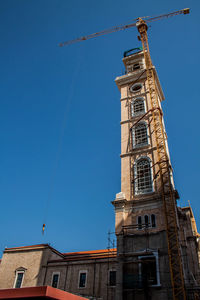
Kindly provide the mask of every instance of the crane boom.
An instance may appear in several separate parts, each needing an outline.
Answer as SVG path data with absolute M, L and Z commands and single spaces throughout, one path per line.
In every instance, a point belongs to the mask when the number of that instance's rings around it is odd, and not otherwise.
M 63 42 L 58 45 L 61 47 L 66 46 L 78 42 L 86 40 L 100 36 L 111 33 L 123 30 L 137 26 L 137 22 L 134 23 L 126 24 L 112 27 L 108 29 L 103 30 L 95 33 L 84 36 L 71 40 Z M 161 15 L 153 17 L 144 17 L 141 19 L 145 20 L 146 23 L 148 23 L 170 17 L 175 16 L 181 14 L 188 14 L 189 12 L 189 8 L 186 8 L 184 9 L 166 14 Z M 139 18 L 135 20 L 137 21 Z

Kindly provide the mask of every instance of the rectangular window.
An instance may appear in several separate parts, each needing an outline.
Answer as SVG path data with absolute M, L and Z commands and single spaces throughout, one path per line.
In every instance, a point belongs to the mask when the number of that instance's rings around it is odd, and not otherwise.
M 51 283 L 52 287 L 57 288 L 58 287 L 59 279 L 59 275 L 61 274 L 57 273 L 53 273 L 52 280 L 52 285 Z
M 22 285 L 23 278 L 24 274 L 24 272 L 18 272 L 16 273 L 15 286 L 13 287 L 18 288 L 20 288 Z
M 138 216 L 138 228 L 139 230 L 142 229 L 142 217 L 140 216 Z
M 79 274 L 79 288 L 85 288 L 86 286 L 86 282 L 87 272 L 83 271 L 82 273 L 82 270 Z
M 150 216 L 146 215 L 144 217 L 145 224 L 145 228 L 148 228 L 150 224 L 149 223 L 149 217 Z
M 151 225 L 154 229 L 156 226 L 156 217 L 153 213 L 151 216 Z
M 116 286 L 116 271 L 109 271 L 109 285 L 112 286 Z

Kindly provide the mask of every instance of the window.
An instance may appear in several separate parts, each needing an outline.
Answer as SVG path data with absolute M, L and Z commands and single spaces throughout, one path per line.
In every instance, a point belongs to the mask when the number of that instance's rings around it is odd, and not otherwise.
M 14 288 L 21 288 L 23 280 L 24 275 L 24 271 L 17 271 L 16 274 Z
M 110 272 L 109 270 L 109 286 L 116 286 L 116 271 L 111 270 Z
M 142 84 L 140 83 L 136 83 L 134 84 L 130 87 L 130 91 L 133 93 L 139 92 L 142 88 Z
M 133 70 L 135 70 L 140 69 L 140 65 L 141 64 L 137 63 L 133 65 Z
M 137 218 L 137 227 L 140 231 L 140 229 L 149 228 L 155 228 L 156 226 L 156 216 L 153 214 L 152 213 L 150 217 L 149 215 L 139 216 Z
M 142 146 L 147 145 L 148 143 L 148 139 L 147 128 L 146 123 L 139 123 L 139 124 L 135 126 L 132 130 L 133 140 L 133 147 Z
M 79 288 L 85 288 L 86 286 L 87 271 L 80 271 L 79 274 Z
M 156 226 L 156 218 L 154 214 L 152 214 L 151 217 L 151 225 L 154 229 Z
M 52 278 L 52 282 L 51 286 L 55 288 L 58 288 L 59 279 L 60 275 L 60 273 L 53 273 Z
M 129 72 L 127 73 L 136 71 L 141 68 L 140 64 L 138 63 L 133 64 L 135 65 L 128 65 L 127 68 L 127 72 Z
M 143 159 L 141 159 L 136 163 L 135 168 L 135 193 L 138 194 L 142 194 L 150 192 L 152 192 L 152 187 L 151 170 L 150 163 L 149 159 L 145 158 Z
M 138 216 L 138 229 L 142 229 L 142 217 L 140 216 Z
M 145 228 L 148 228 L 149 226 L 149 217 L 150 216 L 146 215 L 144 217 L 145 224 Z
M 145 109 L 144 98 L 140 97 L 142 98 L 137 98 L 132 101 L 131 105 L 132 117 L 133 117 L 140 114 L 145 112 Z

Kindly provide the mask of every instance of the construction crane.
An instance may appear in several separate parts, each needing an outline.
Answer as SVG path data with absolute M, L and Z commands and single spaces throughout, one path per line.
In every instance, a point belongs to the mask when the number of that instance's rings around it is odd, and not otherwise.
M 138 26 L 137 25 L 139 20 L 145 20 L 145 23 L 148 23 L 166 18 L 167 18 L 181 14 L 189 14 L 189 8 L 186 8 L 184 9 L 166 14 L 154 17 L 144 17 L 135 19 L 136 22 L 128 24 L 116 26 L 105 30 L 84 36 L 71 40 L 60 43 L 59 46 L 61 47 L 76 43 L 77 42 L 83 41 L 100 36 L 111 33 L 130 28 Z
M 171 280 L 173 295 L 173 300 L 186 300 L 186 294 L 183 273 L 180 244 L 179 242 L 177 214 L 175 192 L 171 180 L 171 168 L 165 142 L 165 131 L 163 125 L 163 118 L 159 103 L 158 94 L 156 86 L 152 62 L 149 49 L 147 33 L 148 28 L 147 23 L 182 14 L 189 14 L 189 8 L 188 8 L 154 17 L 137 18 L 135 23 L 118 26 L 85 36 L 72 40 L 64 42 L 59 44 L 60 47 L 78 42 L 83 41 L 106 34 L 127 29 L 133 27 L 137 27 L 139 34 L 140 34 L 139 39 L 142 43 L 146 68 L 146 72 L 152 111 L 152 121 L 155 134 L 157 150 L 159 171 L 161 186 L 161 192 L 165 217 L 165 221 L 167 237 L 168 251 Z

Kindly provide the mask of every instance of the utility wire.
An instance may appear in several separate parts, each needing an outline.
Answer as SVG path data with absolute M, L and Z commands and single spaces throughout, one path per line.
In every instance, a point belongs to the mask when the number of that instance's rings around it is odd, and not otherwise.
M 55 188 L 55 184 L 58 168 L 61 155 L 62 151 L 65 133 L 67 125 L 67 119 L 70 111 L 70 107 L 74 96 L 74 89 L 77 77 L 79 72 L 82 59 L 82 55 L 83 53 L 82 49 L 79 48 L 77 55 L 76 65 L 74 69 L 70 86 L 69 93 L 67 98 L 66 105 L 64 111 L 63 119 L 61 127 L 60 135 L 58 145 L 57 152 L 55 157 L 55 161 L 52 172 L 50 180 L 49 189 L 47 196 L 45 207 L 44 216 L 44 221 L 42 227 L 42 234 L 44 234 L 45 229 L 51 202 L 52 200 L 52 196 L 54 192 Z

